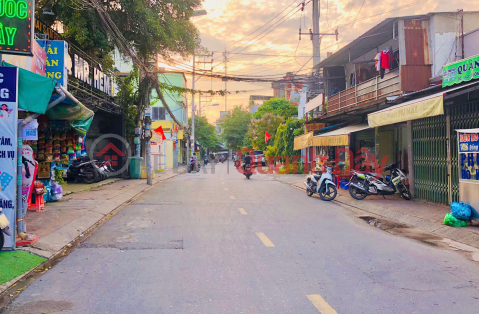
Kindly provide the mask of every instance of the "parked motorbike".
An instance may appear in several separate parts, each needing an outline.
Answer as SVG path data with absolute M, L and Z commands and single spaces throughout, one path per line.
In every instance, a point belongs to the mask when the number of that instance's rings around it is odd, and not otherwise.
M 0 251 L 1 251 L 4 245 L 5 239 L 5 235 L 12 236 L 12 231 L 9 226 L 10 223 L 8 219 L 5 214 L 2 213 L 2 209 L 3 210 L 0 206 Z
M 204 166 L 206 166 L 207 165 L 209 161 L 207 157 L 205 157 L 204 160 Z
M 407 181 L 407 177 L 398 167 L 398 163 L 394 163 L 384 168 L 384 171 L 391 170 L 391 175 L 386 176 L 386 178 L 378 178 L 377 173 L 359 173 L 355 171 L 352 171 L 352 175 L 348 184 L 349 186 L 349 192 L 352 197 L 358 200 L 362 200 L 369 195 L 392 195 L 398 192 L 406 200 L 411 200 L 411 195 Z
M 315 193 L 319 194 L 320 198 L 325 201 L 330 201 L 334 200 L 337 195 L 337 190 L 336 185 L 333 181 L 332 174 L 332 168 L 327 166 L 326 172 L 321 175 L 312 174 L 307 176 L 305 184 L 306 188 L 306 192 L 308 196 L 312 196 Z
M 253 173 L 251 169 L 251 166 L 252 165 L 248 164 L 244 166 L 244 169 L 243 174 L 247 177 L 245 178 L 250 179 L 250 177 L 251 177 Z
M 89 184 L 100 181 L 100 173 L 98 167 L 95 163 L 95 160 L 89 161 L 86 157 L 73 161 L 67 171 L 67 180 L 74 180 L 76 181 L 82 179 L 85 183 Z
M 98 169 L 98 170 L 100 177 L 100 181 L 108 179 L 109 177 L 110 170 L 107 164 L 107 161 L 95 161 L 95 164 Z

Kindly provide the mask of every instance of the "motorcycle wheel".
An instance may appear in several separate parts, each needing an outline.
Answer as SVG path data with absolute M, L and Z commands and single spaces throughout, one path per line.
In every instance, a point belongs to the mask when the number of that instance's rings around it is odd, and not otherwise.
M 88 168 L 83 171 L 83 175 L 84 174 L 86 175 L 82 177 L 83 181 L 88 184 L 91 184 L 98 181 L 99 180 L 99 176 L 98 172 L 94 169 L 92 168 Z
M 314 193 L 310 188 L 309 186 L 306 190 L 306 192 L 307 196 L 311 197 Z
M 0 251 L 1 251 L 4 245 L 4 241 L 5 237 L 3 232 L 4 231 L 0 229 Z
M 191 168 L 192 167 L 188 166 L 188 173 L 191 173 Z
M 399 190 L 402 197 L 406 200 L 411 200 L 411 194 L 408 186 L 402 184 L 399 186 Z
M 350 185 L 349 192 L 350 194 L 354 199 L 359 200 L 364 200 L 362 199 L 366 198 L 367 194 L 362 193 L 355 188 L 351 186 Z
M 246 175 L 247 179 L 250 179 L 251 174 L 248 174 Z
M 335 186 L 329 184 L 327 189 L 325 184 L 324 186 L 320 188 L 319 193 L 321 199 L 325 201 L 330 201 L 334 200 L 337 194 L 337 190 Z M 329 195 L 326 193 L 329 192 Z

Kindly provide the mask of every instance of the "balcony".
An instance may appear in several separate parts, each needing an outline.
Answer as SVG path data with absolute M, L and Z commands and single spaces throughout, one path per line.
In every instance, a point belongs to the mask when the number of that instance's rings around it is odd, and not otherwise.
M 329 97 L 327 105 L 327 115 L 333 115 L 345 111 L 349 111 L 366 107 L 372 104 L 385 99 L 387 97 L 393 96 L 401 94 L 401 86 L 400 81 L 399 68 L 397 68 L 386 74 L 385 74 L 383 80 L 378 76 Z

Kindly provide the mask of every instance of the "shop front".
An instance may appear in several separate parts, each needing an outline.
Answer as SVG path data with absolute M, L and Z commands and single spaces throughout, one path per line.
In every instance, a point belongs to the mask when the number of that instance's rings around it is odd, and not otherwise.
M 61 200 L 63 179 L 68 168 L 72 161 L 87 155 L 85 137 L 95 114 L 79 102 L 74 96 L 52 79 L 10 65 L 4 62 L 0 69 L 2 76 L 0 89 L 2 101 L 0 119 L 1 140 L 0 145 L 0 175 L 1 187 L 0 192 L 1 206 L 13 230 L 12 236 L 7 237 L 4 248 L 11 249 L 20 246 L 32 244 L 37 238 L 33 235 L 28 235 L 24 220 L 27 210 L 40 211 L 44 206 L 45 202 Z

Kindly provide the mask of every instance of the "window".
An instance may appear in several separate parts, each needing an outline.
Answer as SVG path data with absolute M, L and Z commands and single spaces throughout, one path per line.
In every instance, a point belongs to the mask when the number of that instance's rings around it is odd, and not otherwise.
M 153 121 L 162 120 L 166 120 L 166 112 L 164 107 L 152 107 L 152 119 Z

